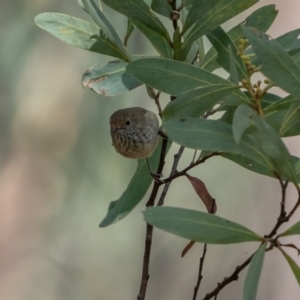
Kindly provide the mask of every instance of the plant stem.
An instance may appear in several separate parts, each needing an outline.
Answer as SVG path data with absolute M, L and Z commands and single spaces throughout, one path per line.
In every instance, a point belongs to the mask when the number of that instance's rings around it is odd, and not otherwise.
M 203 249 L 202 255 L 200 259 L 199 268 L 198 277 L 196 285 L 194 288 L 193 300 L 196 300 L 199 288 L 203 277 L 202 273 L 204 262 L 205 257 L 207 250 L 207 245 L 205 242 Z
M 178 177 L 186 175 L 187 172 L 191 169 L 200 164 L 205 162 L 208 159 L 214 156 L 218 156 L 222 154 L 222 152 L 213 152 L 209 154 L 200 159 L 193 163 L 192 163 L 187 167 L 181 171 L 180 172 L 176 172 L 175 174 L 170 176 L 162 181 L 160 184 L 164 184 L 169 182 Z
M 254 254 L 253 254 L 243 263 L 239 266 L 237 266 L 235 270 L 229 277 L 225 277 L 221 283 L 218 283 L 217 287 L 211 292 L 206 295 L 203 299 L 204 300 L 208 300 L 216 296 L 225 286 L 234 281 L 238 280 L 238 276 L 241 271 L 250 263 L 252 258 Z
M 170 176 L 174 175 L 177 171 L 177 167 L 180 159 L 185 148 L 184 146 L 181 146 L 177 154 L 174 155 L 174 160 L 170 175 Z M 162 192 L 159 200 L 157 205 L 160 206 L 161 206 L 164 204 L 164 200 L 169 188 L 172 181 L 168 181 L 170 182 L 166 183 Z
M 137 297 L 138 300 L 144 300 L 145 298 L 147 288 L 147 284 L 150 276 L 149 275 L 149 264 L 151 251 L 153 231 L 153 226 L 146 224 L 146 231 L 145 244 L 143 260 L 143 266 L 141 282 L 138 296 Z M 167 149 L 168 139 L 164 137 L 162 144 L 159 163 L 157 170 L 157 174 L 161 174 L 165 163 L 166 149 Z M 147 208 L 149 206 L 153 206 L 160 186 L 160 184 L 158 181 L 154 181 L 154 183 L 151 194 L 147 203 L 146 204 Z

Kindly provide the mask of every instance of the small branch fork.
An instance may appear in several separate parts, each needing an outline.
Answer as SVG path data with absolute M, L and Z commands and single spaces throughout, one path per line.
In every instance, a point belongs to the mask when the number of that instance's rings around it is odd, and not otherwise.
M 280 213 L 276 223 L 274 227 L 269 234 L 265 236 L 266 241 L 270 242 L 270 246 L 265 250 L 268 251 L 275 247 L 279 248 L 282 252 L 282 246 L 293 247 L 294 245 L 289 244 L 285 245 L 278 243 L 279 234 L 277 237 L 273 238 L 276 235 L 277 231 L 283 223 L 288 222 L 297 209 L 300 205 L 300 191 L 298 188 L 298 199 L 294 206 L 288 215 L 286 212 L 285 204 L 286 200 L 286 192 L 288 184 L 288 181 L 283 181 L 280 175 L 276 174 L 275 175 L 278 179 L 280 183 L 281 189 L 281 194 Z M 238 276 L 241 271 L 248 265 L 249 265 L 254 255 L 253 253 L 247 260 L 240 265 L 236 267 L 235 271 L 229 276 L 224 278 L 222 282 L 218 283 L 217 287 L 211 292 L 206 295 L 202 300 L 208 300 L 216 297 L 221 290 L 230 283 L 234 281 L 238 280 Z M 300 250 L 296 248 L 298 251 Z
M 146 205 L 148 207 L 153 206 L 160 186 L 165 184 L 164 188 L 162 192 L 158 201 L 158 206 L 162 206 L 166 195 L 173 179 L 185 175 L 187 171 L 200 164 L 205 162 L 208 158 L 222 154 L 218 152 L 214 152 L 196 161 L 191 163 L 188 167 L 179 172 L 177 171 L 177 167 L 185 147 L 181 146 L 177 154 L 174 155 L 174 159 L 173 164 L 171 171 L 170 176 L 164 180 L 155 180 L 150 197 Z M 145 247 L 144 252 L 143 265 L 142 276 L 139 293 L 136 300 L 144 300 L 145 298 L 148 280 L 149 280 L 149 265 L 150 257 L 152 242 L 153 230 L 153 226 L 147 224 L 146 231 Z M 163 140 L 161 152 L 157 174 L 161 174 L 165 163 L 165 158 L 168 140 L 166 137 Z

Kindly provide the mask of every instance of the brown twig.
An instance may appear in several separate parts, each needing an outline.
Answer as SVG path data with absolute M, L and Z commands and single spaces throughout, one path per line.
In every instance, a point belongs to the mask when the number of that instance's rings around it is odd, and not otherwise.
M 207 249 L 207 245 L 205 242 L 203 249 L 202 255 L 200 258 L 199 269 L 197 282 L 195 287 L 194 288 L 193 300 L 196 300 L 198 292 L 203 276 L 202 274 L 204 262 L 206 255 Z M 215 200 L 214 198 L 210 213 L 213 213 L 215 209 Z M 217 294 L 216 293 L 215 300 L 217 296 Z
M 237 266 L 235 270 L 229 277 L 225 277 L 222 282 L 218 283 L 217 287 L 211 292 L 206 295 L 203 299 L 204 300 L 208 300 L 216 296 L 225 286 L 234 281 L 238 280 L 238 276 L 241 271 L 250 263 L 252 258 L 254 254 L 253 254 L 243 263 L 239 266 Z
M 275 175 L 278 179 L 280 183 L 281 189 L 281 193 L 280 212 L 279 216 L 277 219 L 277 221 L 274 227 L 269 234 L 264 237 L 269 238 L 270 238 L 274 236 L 281 225 L 289 220 L 286 215 L 287 215 L 285 208 L 286 198 L 286 190 L 288 185 L 288 181 L 283 182 L 283 181 L 280 175 L 279 174 L 275 174 Z
M 222 152 L 213 152 L 205 156 L 200 159 L 199 159 L 195 162 L 192 163 L 187 167 L 181 171 L 177 172 L 174 174 L 163 180 L 162 180 L 160 184 L 165 184 L 181 176 L 185 176 L 188 171 L 198 165 L 203 163 L 208 159 L 214 156 L 217 156 L 222 154 Z
M 176 8 L 176 0 L 169 0 L 169 3 L 172 9 L 171 16 L 171 18 L 173 25 L 174 30 L 176 30 L 178 25 L 177 22 L 179 15 L 179 13 Z
M 144 253 L 143 260 L 143 266 L 142 275 L 139 293 L 137 297 L 138 300 L 144 300 L 145 298 L 149 276 L 149 264 L 151 251 L 152 241 L 153 230 L 153 226 L 146 224 L 146 233 Z M 167 138 L 164 138 L 162 144 L 159 163 L 157 170 L 157 174 L 161 174 L 165 163 L 165 159 L 168 140 Z M 154 181 L 154 183 L 151 194 L 147 203 L 146 204 L 147 208 L 149 206 L 153 206 L 160 186 L 160 184 L 158 181 Z
M 177 171 L 177 167 L 180 159 L 185 148 L 184 146 L 181 146 L 177 154 L 174 155 L 174 160 L 171 171 L 170 176 L 174 175 Z M 169 188 L 172 181 L 172 180 L 166 183 L 162 192 L 159 200 L 157 205 L 160 206 L 161 206 L 164 204 L 164 200 Z
M 205 257 L 207 250 L 207 245 L 205 242 L 203 249 L 202 256 L 200 258 L 199 269 L 197 282 L 195 287 L 194 288 L 193 300 L 196 300 L 199 288 L 203 277 L 202 273 L 204 262 Z

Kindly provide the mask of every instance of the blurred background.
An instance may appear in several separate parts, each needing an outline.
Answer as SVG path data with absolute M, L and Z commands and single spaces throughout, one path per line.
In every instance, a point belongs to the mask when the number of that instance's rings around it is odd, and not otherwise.
M 41 12 L 60 12 L 93 22 L 79 7 L 76 0 L 43 0 L 5 1 L 1 2 L 0 19 L 0 96 L 0 300 L 63 300 L 136 299 L 140 283 L 145 231 L 145 226 L 141 212 L 144 208 L 147 197 L 122 221 L 104 229 L 97 227 L 106 214 L 110 201 L 118 199 L 126 187 L 138 163 L 122 157 L 112 149 L 109 131 L 109 117 L 117 109 L 138 105 L 156 112 L 153 100 L 149 99 L 143 86 L 129 93 L 110 98 L 98 95 L 80 85 L 83 71 L 92 65 L 101 62 L 105 63 L 111 58 L 71 47 L 34 25 L 34 17 Z M 219 215 L 242 224 L 261 234 L 267 234 L 274 225 L 279 212 L 280 189 L 277 181 L 248 171 L 222 158 L 214 158 L 189 173 L 202 179 L 217 202 Z M 197 279 L 198 265 L 203 245 L 196 244 L 183 259 L 179 256 L 188 241 L 155 229 L 147 299 L 192 299 L 193 289 Z M 278 250 L 273 250 L 266 255 L 257 299 L 288 300 L 299 299 L 299 287 L 286 262 Z M 241 245 L 209 246 L 199 298 L 215 287 L 217 283 L 227 276 L 257 248 L 256 244 L 246 243 Z M 261 6 L 273 3 L 279 11 L 278 17 L 268 33 L 274 37 L 300 27 L 299 13 L 300 4 L 298 0 L 270 0 L 261 2 L 224 25 L 227 30 Z M 205 210 L 186 178 L 180 178 L 173 183 L 166 200 L 166 205 Z M 133 54 L 156 54 L 149 43 L 135 30 L 129 41 L 129 47 Z M 245 271 L 238 281 L 231 284 L 221 292 L 218 299 L 242 299 L 243 283 Z M 104 10 L 120 35 L 124 38 L 127 23 L 124 17 L 104 6 Z M 300 156 L 299 138 L 284 139 L 292 154 Z M 169 174 L 173 155 L 179 149 L 176 145 L 170 150 L 164 175 Z M 179 170 L 190 162 L 192 151 L 186 150 L 180 164 Z M 291 187 L 288 191 L 288 209 L 297 198 Z M 299 265 L 300 261 L 294 251 L 288 251 Z M 299 213 L 289 223 L 294 224 L 300 217 Z M 166 96 L 161 99 L 164 106 L 168 100 Z M 172 23 L 165 19 L 170 29 Z M 296 241 L 296 237 L 285 241 Z

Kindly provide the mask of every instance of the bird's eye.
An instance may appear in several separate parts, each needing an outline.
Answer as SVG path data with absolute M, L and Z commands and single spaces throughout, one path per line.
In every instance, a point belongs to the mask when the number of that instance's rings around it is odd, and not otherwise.
M 131 120 L 127 120 L 125 124 L 128 125 L 130 125 L 131 122 L 129 121 Z

